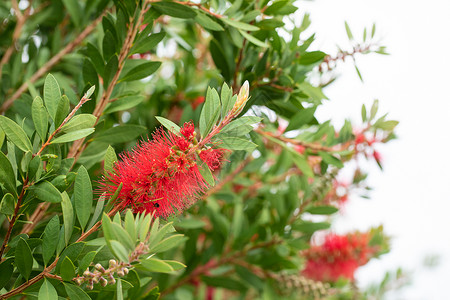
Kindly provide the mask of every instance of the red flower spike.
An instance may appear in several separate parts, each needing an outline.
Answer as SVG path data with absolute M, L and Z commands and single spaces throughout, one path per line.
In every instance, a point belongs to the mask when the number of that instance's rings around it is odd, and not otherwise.
M 182 211 L 197 201 L 199 195 L 205 191 L 208 186 L 201 175 L 196 162 L 195 151 L 190 151 L 192 143 L 186 138 L 193 136 L 193 123 L 185 123 L 182 129 L 183 136 L 178 136 L 171 132 L 165 133 L 161 128 L 153 134 L 153 140 L 144 141 L 131 151 L 121 155 L 121 160 L 114 165 L 114 171 L 101 181 L 102 191 L 108 196 L 112 196 L 119 185 L 123 182 L 123 186 L 115 203 L 122 209 L 130 208 L 135 212 L 155 213 L 155 217 L 165 217 Z M 219 161 L 214 160 L 214 167 L 220 165 Z
M 194 135 L 194 126 L 192 122 L 186 122 L 180 130 L 180 132 L 186 139 L 190 140 Z
M 212 171 L 216 170 L 217 169 L 221 166 L 221 162 L 224 154 L 225 149 L 218 149 L 208 148 L 210 149 L 202 150 L 199 154 L 201 160 L 205 162 Z
M 314 280 L 323 281 L 337 281 L 341 276 L 350 280 L 354 280 L 354 273 L 359 266 L 366 264 L 376 251 L 374 247 L 369 246 L 369 234 L 365 233 L 354 233 L 342 236 L 333 234 L 326 236 L 323 244 L 319 246 L 313 246 L 303 253 L 307 259 L 305 268 L 302 272 L 303 275 Z

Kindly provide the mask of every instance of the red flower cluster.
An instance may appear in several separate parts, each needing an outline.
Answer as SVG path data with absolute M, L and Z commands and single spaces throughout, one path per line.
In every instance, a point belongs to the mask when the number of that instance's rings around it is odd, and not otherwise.
M 186 122 L 180 131 L 180 136 L 172 132 L 165 133 L 161 128 L 153 134 L 153 140 L 144 141 L 133 150 L 121 155 L 121 160 L 115 164 L 114 169 L 101 183 L 103 191 L 109 196 L 113 195 L 120 183 L 124 184 L 115 203 L 123 209 L 130 208 L 135 212 L 155 213 L 157 217 L 166 217 L 171 214 L 179 212 L 193 204 L 208 186 L 199 171 L 194 143 L 194 125 Z M 212 169 L 220 166 L 220 159 L 223 154 L 220 149 L 206 150 L 213 154 L 204 155 L 205 161 Z
M 323 281 L 336 281 L 341 277 L 354 280 L 354 273 L 359 266 L 366 264 L 371 257 L 376 253 L 376 248 L 369 246 L 370 237 L 368 233 L 351 233 L 353 234 L 341 235 L 331 234 L 325 237 L 324 243 L 319 246 L 314 246 L 303 252 L 307 260 L 305 268 L 302 272 L 303 275 L 314 280 Z

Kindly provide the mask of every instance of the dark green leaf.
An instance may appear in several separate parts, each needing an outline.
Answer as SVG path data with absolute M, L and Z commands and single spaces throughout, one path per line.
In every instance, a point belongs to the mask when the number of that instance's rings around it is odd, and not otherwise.
M 68 0 L 62 0 L 70 16 L 72 21 L 75 25 L 76 27 L 80 27 L 81 22 L 83 18 L 83 16 L 81 10 L 80 4 L 78 1 Z
M 2 188 L 5 193 L 8 192 L 17 197 L 16 182 L 16 178 L 14 174 L 14 171 L 11 164 L 9 160 L 4 153 L 0 151 L 0 184 Z
M 132 48 L 131 53 L 131 54 L 136 53 L 146 53 L 153 49 L 156 45 L 162 41 L 166 34 L 165 32 L 161 32 L 157 33 L 154 33 L 144 39 L 140 41 Z
M 327 229 L 330 227 L 330 223 L 324 222 L 320 222 L 316 223 L 307 221 L 300 221 L 293 224 L 293 229 L 307 234 L 311 234 L 318 230 L 322 230 Z
M 311 214 L 318 215 L 330 215 L 336 213 L 338 210 L 339 209 L 333 206 L 312 206 L 305 210 L 307 212 Z
M 98 252 L 96 251 L 90 251 L 82 257 L 78 264 L 78 274 L 81 275 L 90 265 L 93 261 L 95 257 Z
M 308 65 L 316 63 L 323 60 L 323 59 L 326 55 L 327 54 L 321 51 L 313 51 L 311 52 L 307 52 L 301 55 L 299 61 L 300 64 L 303 65 Z
M 48 123 L 48 115 L 47 111 L 44 106 L 43 100 L 39 97 L 36 97 L 33 102 L 32 105 L 32 117 L 33 121 L 36 131 L 41 138 L 41 141 L 44 143 L 47 137 Z
M 222 21 L 233 27 L 246 31 L 255 31 L 259 30 L 259 27 L 245 23 L 229 19 L 225 18 L 221 18 L 221 22 Z
M 104 71 L 104 81 L 103 85 L 105 88 L 105 90 L 108 86 L 110 82 L 110 81 L 114 76 L 117 71 L 118 67 L 118 59 L 116 55 L 113 55 L 109 60 L 106 65 Z
M 147 129 L 143 126 L 135 125 L 122 125 L 113 127 L 103 132 L 94 138 L 95 140 L 111 144 L 121 143 L 130 141 L 145 133 Z
M 28 280 L 31 273 L 33 263 L 33 259 L 30 247 L 29 246 L 26 241 L 22 238 L 20 238 L 17 244 L 17 246 L 15 250 L 15 264 L 19 271 L 22 276 L 27 280 Z
M 91 299 L 88 294 L 79 287 L 75 285 L 66 283 L 64 283 L 65 289 L 68 295 L 70 300 L 91 300 Z
M 173 17 L 182 18 L 194 18 L 196 15 L 195 11 L 191 8 L 187 6 L 173 2 L 153 2 L 153 7 L 158 11 L 163 14 L 165 14 Z
M 48 74 L 45 80 L 44 87 L 44 99 L 45 105 L 50 116 L 54 121 L 55 119 L 56 113 L 58 106 L 58 104 L 61 98 L 61 94 L 60 89 L 58 83 L 53 75 L 49 74 Z
M 3 288 L 10 280 L 12 276 L 14 269 L 13 263 L 13 259 L 7 259 L 0 264 L 0 289 L 4 289 Z
M 92 205 L 93 199 L 93 195 L 91 181 L 88 172 L 84 166 L 81 166 L 78 170 L 75 182 L 74 191 L 74 205 L 78 220 L 82 229 L 84 229 L 88 221 L 91 214 Z
M 123 77 L 119 80 L 119 82 L 128 81 L 132 81 L 142 79 L 151 75 L 160 67 L 161 63 L 162 62 L 148 62 L 139 65 L 131 70 Z
M 105 114 L 106 114 L 119 111 L 124 111 L 132 108 L 135 107 L 144 101 L 144 97 L 140 95 L 136 95 L 134 96 L 127 96 L 119 98 L 115 101 L 109 104 L 105 110 Z
M 104 63 L 103 57 L 102 56 L 96 47 L 90 43 L 87 43 L 87 51 L 88 57 L 89 57 L 97 72 L 100 76 L 103 76 L 104 68 L 105 68 Z
M 60 100 L 58 104 L 54 121 L 55 125 L 55 127 L 59 127 L 61 123 L 62 123 L 69 113 L 70 106 L 70 102 L 67 96 L 65 95 L 63 95 Z
M 223 276 L 212 277 L 206 276 L 201 276 L 203 282 L 204 282 L 209 286 L 219 287 L 224 288 L 230 290 L 234 290 L 243 291 L 247 288 L 242 283 L 229 277 Z
M 44 181 L 30 187 L 29 190 L 31 192 L 40 200 L 47 202 L 55 203 L 59 203 L 62 201 L 62 197 L 60 192 L 59 191 L 54 185 L 47 181 Z
M 32 151 L 32 146 L 30 141 L 24 130 L 16 123 L 10 119 L 4 116 L 0 116 L 0 126 L 10 141 L 16 145 L 20 149 L 25 152 Z
M 71 281 L 75 276 L 75 267 L 70 258 L 66 256 L 62 262 L 61 265 L 60 270 L 61 276 L 64 281 Z
M 0 213 L 7 215 L 11 215 L 14 213 L 15 207 L 15 199 L 12 194 L 8 193 L 3 196 L 3 197 L 0 204 Z
M 58 241 L 58 239 L 60 228 L 59 216 L 54 216 L 48 223 L 46 227 L 45 228 L 43 235 L 42 252 L 44 264 L 45 266 L 48 263 L 55 252 Z
M 213 186 L 215 185 L 215 181 L 211 171 L 207 164 L 204 162 L 202 162 L 198 167 L 200 173 L 208 185 Z

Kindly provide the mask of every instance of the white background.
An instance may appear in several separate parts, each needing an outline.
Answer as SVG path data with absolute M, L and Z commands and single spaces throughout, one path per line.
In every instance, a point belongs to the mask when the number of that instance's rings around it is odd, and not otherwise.
M 300 13 L 296 23 L 301 23 L 300 15 L 309 11 L 312 21 L 311 32 L 317 32 L 314 47 L 331 54 L 336 52 L 336 44 L 345 49 L 349 49 L 348 39 L 345 32 L 344 21 L 348 22 L 356 39 L 362 40 L 362 31 L 365 26 L 370 28 L 374 21 L 377 26 L 377 34 L 391 55 L 385 56 L 375 54 L 357 57 L 357 64 L 364 78 L 364 83 L 360 82 L 351 62 L 339 65 L 340 79 L 324 91 L 331 101 L 319 110 L 319 116 L 324 120 L 332 118 L 338 126 L 346 117 L 360 123 L 360 110 L 362 103 L 370 105 L 374 99 L 380 99 L 380 112 L 389 114 L 389 118 L 401 121 L 396 131 L 399 138 L 381 149 L 384 162 L 384 172 L 379 171 L 375 164 L 370 167 L 369 183 L 374 189 L 369 200 L 353 196 L 346 207 L 344 215 L 338 217 L 334 230 L 338 232 L 345 232 L 355 229 L 364 230 L 384 223 L 386 233 L 392 236 L 392 251 L 378 260 L 372 261 L 357 272 L 357 281 L 363 286 L 382 279 L 385 272 L 401 267 L 412 275 L 413 283 L 401 291 L 389 295 L 388 299 L 450 299 L 448 288 L 450 277 L 450 144 L 449 140 L 450 118 L 450 98 L 447 90 L 450 85 L 450 1 L 440 0 L 419 1 L 409 0 L 317 0 L 312 2 L 302 1 L 297 4 Z M 424 267 L 424 259 L 431 255 L 439 255 L 439 265 L 434 268 Z

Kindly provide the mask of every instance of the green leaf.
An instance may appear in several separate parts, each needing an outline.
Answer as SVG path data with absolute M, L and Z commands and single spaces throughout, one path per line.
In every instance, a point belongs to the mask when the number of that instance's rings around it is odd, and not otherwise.
M 60 269 L 61 276 L 64 281 L 72 281 L 76 274 L 74 265 L 70 259 L 70 258 L 66 256 L 62 262 Z
M 16 145 L 20 149 L 25 152 L 30 151 L 32 152 L 32 146 L 30 141 L 24 130 L 16 123 L 10 119 L 4 116 L 0 116 L 0 126 L 10 141 Z
M 64 286 L 67 293 L 69 297 L 69 299 L 74 300 L 91 300 L 91 299 L 87 293 L 79 287 L 75 285 L 71 284 L 64 283 Z
M 89 266 L 93 261 L 95 257 L 98 252 L 96 251 L 90 251 L 82 257 L 78 264 L 78 274 L 81 275 Z
M 305 211 L 311 214 L 318 215 L 330 215 L 336 213 L 338 210 L 339 209 L 333 206 L 314 206 L 306 209 Z
M 119 126 L 113 127 L 101 133 L 93 139 L 96 139 L 94 140 L 112 144 L 122 143 L 130 141 L 145 133 L 147 129 L 143 126 L 137 125 L 121 125 Z
M 104 161 L 104 169 L 105 173 L 112 172 L 113 172 L 114 168 L 114 165 L 118 160 L 117 156 L 113 147 L 110 146 L 109 145 L 105 154 Z
M 248 126 L 259 122 L 263 119 L 262 118 L 253 116 L 245 116 L 231 122 L 224 127 L 221 131 L 221 133 L 224 133 L 233 132 L 237 129 L 243 126 Z
M 175 132 L 173 133 L 179 134 L 181 129 L 178 125 L 171 121 L 167 119 L 162 117 L 156 116 L 155 118 L 167 129 L 170 131 Z
M 197 161 L 198 169 L 203 178 L 206 182 L 208 185 L 213 186 L 215 185 L 215 181 L 211 171 L 207 164 L 206 163 L 202 161 L 200 165 Z
M 252 35 L 243 30 L 239 30 L 239 31 L 242 35 L 242 36 L 255 45 L 260 47 L 265 48 L 269 47 L 270 46 L 266 43 L 258 39 Z
M 82 129 L 70 132 L 62 135 L 52 140 L 51 143 L 52 144 L 66 143 L 80 139 L 90 135 L 91 134 L 95 131 L 95 128 L 85 128 L 87 129 Z
M 15 199 L 12 194 L 8 193 L 3 196 L 3 197 L 0 204 L 0 213 L 7 215 L 11 215 L 14 213 L 16 202 L 15 204 Z
M 123 300 L 123 299 L 122 282 L 120 278 L 118 278 L 117 283 L 117 292 L 116 290 L 117 294 L 117 300 Z
M 78 1 L 68 0 L 62 0 L 63 3 L 69 14 L 72 21 L 78 29 L 79 26 L 80 28 L 81 20 L 83 19 L 83 15 L 81 11 L 80 3 Z
M 344 166 L 344 165 L 341 160 L 340 160 L 329 153 L 328 152 L 320 151 L 318 153 L 322 158 L 325 163 L 334 165 L 339 168 L 343 168 Z
M 293 159 L 295 164 L 303 173 L 305 175 L 312 178 L 313 176 L 314 178 L 314 173 L 311 167 L 308 163 L 305 156 L 304 155 L 299 153 L 293 149 L 289 147 L 287 147 L 288 151 L 293 155 Z
M 367 112 L 365 104 L 363 104 L 361 110 L 362 121 L 365 122 L 367 121 Z
M 292 225 L 294 230 L 302 232 L 306 234 L 311 234 L 315 232 L 315 231 L 327 229 L 330 227 L 330 223 L 326 222 L 318 222 L 318 223 L 307 221 L 298 221 L 300 222 L 296 222 Z
M 118 60 L 117 55 L 113 55 L 109 60 L 106 65 L 104 71 L 104 81 L 103 85 L 105 88 L 109 86 L 110 81 L 114 76 L 118 69 Z
M 1 263 L 0 266 L 0 289 L 4 289 L 3 288 L 10 280 L 12 276 L 14 269 L 13 263 L 13 259 L 7 259 Z
M 163 240 L 149 250 L 152 252 L 159 253 L 164 252 L 173 248 L 179 245 L 187 239 L 183 234 L 177 234 L 169 237 Z
M 152 272 L 165 273 L 170 273 L 174 271 L 174 270 L 171 265 L 166 262 L 162 260 L 151 257 L 151 258 L 146 259 L 141 261 L 142 266 L 148 271 Z
M 143 102 L 145 98 L 143 96 L 139 95 L 135 95 L 131 96 L 127 96 L 118 98 L 117 100 L 109 104 L 105 110 L 105 114 L 111 113 L 119 111 L 124 111 L 132 108 L 138 105 Z
M 182 263 L 177 261 L 171 260 L 164 260 L 164 262 L 170 265 L 174 271 L 180 270 L 184 268 L 187 268 L 185 267 L 187 266 Z
M 358 76 L 362 83 L 363 82 L 364 82 L 362 75 L 359 69 L 356 65 L 356 63 L 354 66 Z
M 148 214 L 143 217 L 143 221 L 137 226 L 138 232 L 138 236 L 139 240 L 144 241 L 150 228 L 150 225 L 152 217 L 150 214 Z M 154 224 L 159 224 L 159 219 L 157 218 L 154 222 L 152 226 L 152 231 L 155 226 L 156 230 L 157 228 L 159 226 Z M 150 240 L 149 243 L 147 244 L 150 244 Z
M 62 196 L 58 189 L 57 189 L 54 185 L 47 181 L 43 181 L 30 187 L 29 190 L 31 192 L 40 200 L 47 202 L 54 203 L 60 203 L 62 200 Z
M 103 77 L 104 69 L 105 67 L 103 58 L 99 51 L 93 44 L 89 43 L 87 43 L 87 54 L 95 68 L 95 69 L 99 75 Z
M 93 200 L 93 195 L 91 181 L 88 172 L 84 166 L 81 166 L 78 170 L 77 175 L 75 180 L 74 191 L 74 205 L 78 220 L 82 229 L 84 229 L 90 217 L 91 213 L 92 206 Z
M 124 227 L 126 231 L 129 235 L 130 236 L 132 241 L 136 241 L 137 239 L 137 234 L 134 217 L 133 216 L 133 212 L 132 214 L 131 210 L 127 210 L 125 217 Z
M 39 97 L 37 97 L 33 100 L 32 107 L 32 117 L 33 121 L 36 131 L 40 137 L 42 142 L 43 143 L 44 143 L 47 137 L 48 123 L 48 114 L 46 109 L 44 106 L 43 100 Z
M 221 18 L 221 22 L 222 21 L 227 24 L 238 29 L 240 29 L 246 31 L 255 31 L 259 30 L 259 27 L 245 23 L 229 19 L 225 18 Z
M 38 299 L 39 300 L 51 300 L 58 299 L 58 295 L 56 290 L 50 282 L 46 279 L 44 279 L 44 281 L 39 290 Z
M 8 192 L 17 197 L 16 183 L 16 179 L 14 171 L 10 162 L 6 155 L 2 152 L 0 150 L 0 184 L 2 188 L 5 193 Z
M 206 226 L 206 224 L 204 221 L 197 219 L 185 219 L 175 225 L 178 227 L 185 229 L 193 229 L 202 228 Z
M 44 99 L 45 105 L 50 116 L 54 121 L 55 119 L 56 113 L 58 106 L 58 104 L 61 98 L 61 94 L 60 89 L 58 83 L 55 78 L 52 74 L 48 74 L 45 80 L 44 87 Z
M 68 116 L 70 107 L 70 102 L 67 96 L 65 95 L 63 95 L 59 101 L 55 117 L 54 124 L 55 122 L 55 127 L 58 128 L 67 116 Z
M 66 133 L 81 130 L 81 129 L 92 128 L 95 124 L 97 118 L 94 115 L 90 114 L 80 114 L 75 116 L 61 128 L 61 132 Z
M 91 220 L 88 225 L 87 228 L 87 230 L 93 227 L 97 221 L 103 210 L 105 203 L 105 196 L 103 193 L 99 198 L 97 202 L 96 207 L 92 216 Z
M 232 93 L 232 88 L 228 87 L 228 85 L 224 82 L 221 89 L 221 93 L 220 97 L 222 105 L 222 117 L 226 116 L 228 113 L 233 107 L 237 98 L 234 98 L 234 101 L 231 100 L 233 100 Z
M 312 99 L 314 103 L 320 104 L 321 100 L 324 99 L 328 99 L 323 93 L 321 89 L 322 88 L 312 86 L 311 84 L 305 81 L 299 84 L 298 85 L 298 86 L 301 90 L 303 92 L 307 95 Z
M 69 243 L 72 234 L 74 222 L 74 217 L 72 204 L 68 195 L 65 191 L 62 194 L 62 200 L 61 204 L 63 216 L 64 224 L 64 238 L 66 247 Z
M 205 102 L 202 109 L 200 116 L 199 124 L 201 136 L 204 138 L 206 137 L 216 123 L 220 116 L 221 106 L 219 96 L 216 90 L 209 87 L 206 96 Z
M 88 90 L 87 92 L 86 90 L 85 96 L 86 98 L 90 98 L 93 93 L 94 93 L 95 89 L 95 85 L 91 86 Z
M 162 41 L 166 34 L 165 32 L 160 32 L 158 33 L 154 33 L 140 41 L 132 48 L 131 53 L 131 54 L 138 53 L 146 53 L 153 49 L 156 45 Z
M 345 27 L 347 35 L 349 39 L 349 40 L 353 40 L 353 35 L 347 22 L 345 20 Z
M 153 74 L 160 67 L 161 63 L 162 62 L 147 62 L 137 66 L 132 69 L 123 77 L 118 81 L 120 82 L 129 81 L 133 81 L 145 78 Z
M 33 262 L 33 258 L 30 247 L 29 246 L 25 240 L 21 237 L 20 237 L 15 250 L 15 264 L 19 271 L 22 276 L 27 280 L 29 279 L 31 273 Z
M 373 120 L 375 117 L 378 111 L 379 103 L 379 101 L 377 100 L 375 100 L 372 105 L 370 112 L 370 116 L 369 121 Z
M 196 17 L 196 15 L 195 11 L 191 8 L 187 6 L 174 2 L 153 2 L 152 5 L 156 10 L 163 14 L 165 14 L 174 17 L 187 19 Z
M 219 145 L 223 148 L 233 150 L 241 150 L 250 151 L 254 150 L 257 146 L 256 144 L 252 142 L 247 139 L 235 137 L 225 137 L 221 139 L 222 143 Z
M 60 227 L 59 216 L 54 216 L 48 223 L 45 228 L 43 235 L 42 252 L 44 264 L 46 266 L 55 252 L 58 242 Z
M 127 251 L 125 247 L 118 241 L 114 240 L 110 240 L 109 242 L 110 244 L 112 253 L 114 254 L 116 258 L 123 262 L 127 262 L 129 261 L 128 254 L 129 256 L 129 251 Z
M 322 61 L 326 55 L 327 54 L 321 51 L 313 51 L 311 52 L 306 52 L 300 56 L 299 63 L 302 65 L 309 65 Z
M 217 276 L 213 277 L 207 276 L 202 276 L 201 278 L 203 282 L 205 282 L 208 286 L 221 287 L 230 290 L 234 290 L 243 291 L 247 288 L 241 282 L 230 278 L 231 277 L 221 276 Z
M 199 11 L 196 11 L 197 14 L 195 18 L 195 21 L 199 24 L 206 29 L 207 29 L 214 31 L 223 31 L 224 29 L 220 24 L 215 21 L 210 17 L 206 15 Z

